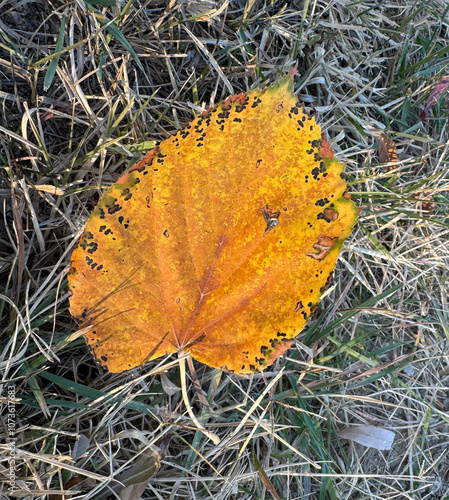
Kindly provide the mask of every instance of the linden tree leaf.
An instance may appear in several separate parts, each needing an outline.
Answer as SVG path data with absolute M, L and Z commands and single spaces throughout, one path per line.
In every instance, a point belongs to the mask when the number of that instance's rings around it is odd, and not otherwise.
M 159 144 L 125 174 L 105 193 L 92 213 L 72 257 L 72 265 L 69 277 L 71 314 L 85 327 L 92 325 L 86 337 L 97 359 L 112 372 L 127 370 L 168 353 L 189 352 L 197 361 L 243 374 L 264 369 L 288 348 L 311 316 L 334 268 L 342 244 L 351 231 L 358 213 L 346 190 L 344 165 L 335 158 L 320 128 L 293 96 L 291 75 L 269 88 L 232 96 L 192 121 L 180 132 Z

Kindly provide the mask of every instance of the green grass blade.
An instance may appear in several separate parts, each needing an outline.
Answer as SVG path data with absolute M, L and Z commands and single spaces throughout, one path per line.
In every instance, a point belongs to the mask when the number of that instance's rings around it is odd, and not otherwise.
M 101 404 L 113 405 L 114 404 L 121 404 L 124 400 L 124 398 L 111 395 L 100 390 L 89 387 L 53 374 L 43 371 L 39 373 L 39 377 L 44 378 L 65 390 L 94 401 L 103 397 L 104 399 Z M 154 411 L 154 407 L 145 404 L 137 401 L 131 401 L 124 405 L 126 408 L 138 411 L 142 413 L 146 413 Z
M 103 26 L 104 26 L 108 33 L 114 37 L 134 58 L 137 64 L 142 71 L 146 71 L 141 63 L 139 58 L 136 53 L 127 40 L 115 24 L 102 15 L 99 11 L 92 6 L 91 5 L 87 5 L 90 11 L 96 14 L 98 22 Z
M 87 4 L 94 5 L 111 6 L 115 7 L 116 5 L 116 0 L 85 0 L 86 5 Z
M 61 25 L 57 41 L 56 43 L 55 54 L 48 67 L 44 80 L 44 90 L 47 90 L 51 85 L 53 81 L 57 68 L 60 56 L 58 53 L 61 52 L 63 44 L 65 31 L 66 21 L 66 16 L 64 15 L 61 20 Z
M 369 299 L 361 304 L 357 306 L 353 309 L 344 313 L 341 317 L 331 323 L 326 327 L 317 335 L 312 337 L 309 332 L 305 335 L 304 343 L 308 344 L 316 341 L 332 332 L 336 327 L 345 322 L 365 308 L 371 307 L 379 301 L 394 293 L 400 289 L 405 285 L 399 284 Z

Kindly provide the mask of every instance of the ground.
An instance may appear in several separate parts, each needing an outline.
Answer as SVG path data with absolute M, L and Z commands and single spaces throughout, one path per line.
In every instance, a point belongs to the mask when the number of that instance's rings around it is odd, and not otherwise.
M 9 445 L 0 450 L 1 498 L 140 498 L 239 499 L 261 498 L 362 500 L 368 498 L 449 499 L 447 449 L 449 430 L 448 281 L 448 110 L 445 90 L 422 115 L 431 93 L 448 75 L 448 8 L 446 0 L 412 2 L 405 0 L 379 1 L 159 1 L 123 2 L 82 0 L 26 1 L 0 1 L 0 301 L 2 397 L 2 428 Z M 270 85 L 297 66 L 293 91 L 325 131 L 336 157 L 345 163 L 351 197 L 360 209 L 359 221 L 341 251 L 334 274 L 316 312 L 290 349 L 263 372 L 242 377 L 188 360 L 186 377 L 176 354 L 161 358 L 129 372 L 110 375 L 93 357 L 70 313 L 67 280 L 71 253 L 101 195 L 144 154 L 212 106 L 235 94 Z M 394 432 L 392 448 L 382 450 L 338 436 L 343 429 L 367 425 Z

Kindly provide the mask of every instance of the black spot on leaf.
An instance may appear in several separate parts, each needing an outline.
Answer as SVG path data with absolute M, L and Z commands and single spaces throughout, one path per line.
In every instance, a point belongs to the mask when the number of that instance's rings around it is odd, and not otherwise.
M 93 254 L 98 248 L 98 244 L 94 242 L 92 242 L 87 245 L 90 247 L 87 251 L 88 253 Z
M 315 204 L 316 206 L 320 206 L 322 207 L 329 203 L 329 200 L 326 198 L 322 198 L 324 199 L 319 199 Z
M 116 203 L 114 205 L 108 208 L 108 212 L 109 214 L 113 214 L 123 209 L 121 208 L 124 208 Z
M 319 176 L 320 172 L 318 167 L 315 167 L 311 172 L 312 175 L 315 180 L 319 180 Z

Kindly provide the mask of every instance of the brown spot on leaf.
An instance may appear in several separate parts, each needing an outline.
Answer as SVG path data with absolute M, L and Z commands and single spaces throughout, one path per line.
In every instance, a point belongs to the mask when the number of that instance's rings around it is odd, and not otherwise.
M 337 220 L 339 215 L 337 212 L 330 208 L 326 208 L 325 210 L 324 208 L 324 214 L 325 218 L 330 220 L 333 221 Z
M 155 156 L 158 154 L 158 146 L 154 148 L 146 154 L 144 158 L 129 169 L 128 173 L 135 171 L 142 172 L 146 167 L 151 165 Z
M 294 310 L 294 312 L 297 312 L 304 308 L 302 301 L 298 301 Z
M 322 137 L 320 149 L 320 156 L 323 158 L 332 158 L 335 156 L 334 155 L 331 149 L 327 140 L 325 132 L 324 134 L 323 132 Z
M 283 354 L 286 350 L 288 350 L 292 343 L 293 343 L 294 339 L 289 339 L 283 338 L 280 342 L 276 340 L 272 343 L 272 347 L 274 348 L 272 352 L 270 352 L 268 363 L 269 365 L 273 363 L 277 357 L 278 357 Z
M 327 254 L 335 244 L 338 238 L 337 237 L 321 236 L 317 238 L 317 242 L 313 246 L 319 253 L 306 253 L 307 256 L 311 257 L 316 260 L 322 260 Z
M 123 207 L 116 203 L 115 204 L 111 206 L 108 208 L 108 212 L 109 214 L 113 214 L 121 210 L 122 210 Z
M 240 93 L 240 94 L 233 95 L 228 98 L 224 101 L 222 103 L 222 109 L 227 110 L 231 109 L 232 105 L 236 102 L 238 102 L 242 105 L 244 105 L 246 97 L 244 93 Z

